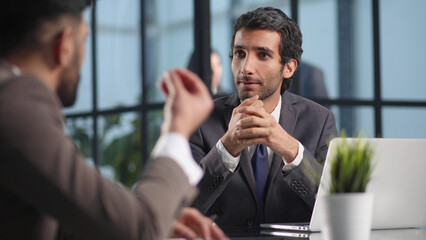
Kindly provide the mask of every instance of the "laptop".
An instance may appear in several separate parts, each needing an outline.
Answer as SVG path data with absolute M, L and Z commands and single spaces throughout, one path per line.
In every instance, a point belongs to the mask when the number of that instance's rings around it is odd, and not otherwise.
M 423 227 L 426 226 L 426 139 L 397 139 L 375 138 L 365 138 L 374 148 L 375 153 L 373 159 L 375 166 L 371 178 L 371 180 L 367 186 L 367 192 L 374 192 L 374 200 L 372 222 L 372 229 L 397 229 Z M 328 194 L 329 184 L 330 165 L 328 160 L 335 150 L 336 146 L 344 139 L 336 138 L 331 141 L 322 174 L 316 200 L 310 222 L 304 223 L 288 224 L 290 223 L 260 224 L 263 229 L 262 233 L 271 235 L 277 234 L 276 230 L 297 232 L 303 230 L 306 234 L 299 235 L 307 238 L 306 232 L 321 232 L 322 219 L 322 202 L 320 196 Z M 356 139 L 347 138 L 348 143 L 354 143 Z M 297 237 L 297 234 L 293 234 L 292 237 Z

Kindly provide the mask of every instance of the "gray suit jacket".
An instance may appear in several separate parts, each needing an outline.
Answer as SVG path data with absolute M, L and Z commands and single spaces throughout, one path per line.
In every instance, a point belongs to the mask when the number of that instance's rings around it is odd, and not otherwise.
M 323 162 L 326 155 L 330 138 L 337 134 L 334 116 L 329 110 L 305 98 L 286 92 L 282 96 L 282 105 L 279 123 L 287 132 L 301 142 L 305 148 L 303 160 L 299 166 L 286 174 L 282 172 L 283 162 L 280 156 L 274 154 L 268 177 L 265 204 L 265 222 L 293 222 L 310 221 L 318 185 L 315 178 L 321 175 Z M 192 136 L 190 140 L 193 155 L 205 171 L 205 175 L 198 186 L 200 193 L 194 203 L 195 207 L 208 216 L 212 217 L 220 226 L 252 226 L 256 222 L 257 208 L 256 199 L 255 182 L 247 149 L 242 151 L 239 164 L 235 172 L 231 173 L 224 165 L 215 146 L 217 142 L 226 132 L 234 108 L 239 105 L 239 100 L 236 94 L 229 97 L 220 98 L 215 101 L 215 108 L 208 119 Z
M 60 225 L 79 239 L 162 239 L 168 234 L 173 222 L 183 207 L 191 202 L 195 196 L 196 189 L 190 185 L 183 171 L 173 160 L 166 158 L 152 159 L 140 182 L 133 193 L 129 192 L 101 176 L 96 169 L 87 165 L 76 149 L 72 141 L 63 132 L 63 117 L 60 110 L 61 104 L 57 96 L 36 78 L 29 76 L 13 77 L 6 80 L 4 71 L 0 70 L 0 103 L 0 239 L 55 239 Z

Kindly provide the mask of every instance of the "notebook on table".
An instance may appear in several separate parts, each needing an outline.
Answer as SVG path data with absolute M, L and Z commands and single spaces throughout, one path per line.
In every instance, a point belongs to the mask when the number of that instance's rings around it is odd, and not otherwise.
M 372 225 L 372 229 L 394 229 L 422 227 L 426 226 L 426 139 L 397 139 L 375 138 L 365 138 L 374 148 L 375 154 L 373 160 L 376 165 L 373 171 L 370 182 L 367 187 L 367 192 L 374 192 L 374 199 Z M 311 218 L 310 223 L 289 223 L 261 224 L 261 227 L 265 229 L 263 233 L 268 234 L 272 233 L 272 230 L 291 231 L 316 232 L 321 231 L 322 216 L 322 197 L 317 197 Z M 344 139 L 340 138 L 336 138 L 331 141 L 324 167 L 317 196 L 321 196 L 327 194 L 329 187 L 329 179 L 330 167 L 328 160 L 335 150 L 335 147 Z M 356 139 L 347 138 L 349 143 L 354 143 Z

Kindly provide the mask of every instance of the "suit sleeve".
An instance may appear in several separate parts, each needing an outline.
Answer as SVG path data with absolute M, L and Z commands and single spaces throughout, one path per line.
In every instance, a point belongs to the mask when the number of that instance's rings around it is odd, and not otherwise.
M 168 158 L 161 158 L 151 159 L 148 167 L 133 194 L 101 176 L 95 168 L 89 166 L 79 154 L 71 140 L 65 136 L 62 124 L 62 116 L 59 111 L 56 97 L 33 79 L 30 81 L 22 81 L 18 80 L 3 93 L 0 99 L 0 151 L 2 155 L 0 161 L 0 181 L 36 208 L 54 217 L 69 230 L 75 233 L 82 239 L 163 239 L 168 233 L 173 220 L 180 212 L 182 207 L 188 205 L 193 198 L 196 190 L 191 187 L 182 169 L 172 160 Z
M 303 159 L 300 165 L 285 175 L 284 181 L 303 199 L 310 208 L 313 208 L 316 198 L 316 194 L 317 192 L 325 158 L 328 150 L 328 146 L 329 142 L 332 138 L 337 136 L 337 130 L 334 116 L 332 112 L 328 112 L 323 125 L 318 143 L 314 153 L 310 152 L 306 147 L 303 154 Z
M 211 149 L 205 149 L 209 147 L 210 143 L 205 142 L 211 139 L 217 139 L 218 136 L 204 136 L 200 128 L 191 136 L 190 141 L 193 157 L 200 165 L 204 171 L 204 175 L 198 185 L 199 194 L 193 204 L 193 206 L 200 210 L 204 215 L 206 213 L 225 189 L 228 183 L 228 179 L 234 174 L 229 171 L 223 162 L 216 148 L 215 144 L 213 144 L 214 140 L 212 140 L 211 145 L 212 145 Z M 209 134 L 211 132 L 207 130 L 205 134 Z M 216 132 L 211 134 L 217 134 Z

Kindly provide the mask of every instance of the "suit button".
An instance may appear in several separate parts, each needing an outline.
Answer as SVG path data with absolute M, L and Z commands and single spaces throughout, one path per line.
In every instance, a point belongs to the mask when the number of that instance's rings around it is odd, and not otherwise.
M 254 221 L 253 219 L 249 219 L 248 218 L 247 223 L 249 227 L 253 225 Z
M 294 179 L 291 183 L 292 186 L 294 186 L 298 185 L 298 182 L 295 180 Z
M 213 190 L 213 187 L 209 187 L 208 190 L 209 192 L 213 192 L 214 188 Z
M 302 196 L 306 196 L 307 195 L 307 191 L 303 191 L 301 194 Z

